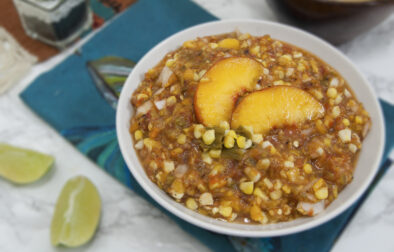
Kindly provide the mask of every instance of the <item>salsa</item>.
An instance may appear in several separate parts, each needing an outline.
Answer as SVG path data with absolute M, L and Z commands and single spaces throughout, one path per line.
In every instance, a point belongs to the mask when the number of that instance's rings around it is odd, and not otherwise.
M 305 216 L 313 216 L 324 210 L 352 180 L 359 151 L 371 125 L 370 117 L 345 81 L 337 71 L 314 55 L 293 45 L 272 38 L 268 35 L 258 37 L 245 33 L 234 32 L 204 37 L 184 42 L 180 48 L 167 54 L 156 66 L 149 70 L 131 98 L 135 113 L 130 120 L 130 132 L 133 136 L 135 148 L 148 177 L 160 188 L 176 201 L 190 209 L 204 215 L 230 222 L 266 224 L 293 220 Z M 202 120 L 196 101 L 198 86 L 213 79 L 212 68 L 220 62 L 233 57 L 248 58 L 259 63 L 260 70 L 252 88 L 242 90 L 233 99 L 234 110 L 253 93 L 281 89 L 281 98 L 277 101 L 295 115 L 290 102 L 294 102 L 299 93 L 321 106 L 318 117 L 307 117 L 300 121 L 291 121 L 283 117 L 278 108 L 266 108 L 258 113 L 278 113 L 270 116 L 280 123 L 258 122 L 269 125 L 269 130 L 258 132 L 247 124 L 232 128 L 234 121 L 230 120 L 211 125 Z M 219 97 L 213 88 L 212 97 Z

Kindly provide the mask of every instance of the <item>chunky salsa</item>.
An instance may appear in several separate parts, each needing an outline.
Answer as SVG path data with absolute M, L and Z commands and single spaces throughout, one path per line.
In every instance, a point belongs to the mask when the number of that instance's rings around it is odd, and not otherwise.
M 146 73 L 143 80 L 130 98 L 136 112 L 131 119 L 130 132 L 134 139 L 134 146 L 148 177 L 159 187 L 176 201 L 190 209 L 204 215 L 230 222 L 255 223 L 262 224 L 289 221 L 304 216 L 313 216 L 324 210 L 338 195 L 343 188 L 351 182 L 359 151 L 371 125 L 370 117 L 345 81 L 337 71 L 314 55 L 290 44 L 272 38 L 268 35 L 259 37 L 235 32 L 204 37 L 184 42 L 180 48 L 167 54 L 158 64 Z M 237 72 L 243 65 L 231 68 L 235 60 L 229 60 L 229 65 L 224 64 L 224 59 L 242 59 L 236 62 L 257 62 L 256 78 L 248 80 L 254 85 L 237 89 L 235 97 L 228 88 L 239 76 L 250 68 Z M 258 121 L 247 118 L 234 122 L 234 114 L 247 99 L 252 101 L 249 105 L 243 105 L 246 117 L 256 117 Z M 198 86 L 208 82 L 208 98 L 196 101 Z M 265 108 L 254 107 L 253 99 L 266 101 L 267 97 L 275 97 Z M 263 130 L 256 131 L 256 127 L 241 124 L 246 120 L 252 121 Z M 214 100 L 223 101 L 223 108 L 208 103 Z M 225 92 L 230 92 L 233 102 L 226 101 Z M 210 122 L 201 117 L 201 113 L 210 114 Z M 297 106 L 306 99 L 310 101 L 309 105 Z M 266 94 L 254 98 L 250 95 L 258 96 L 257 91 Z M 223 117 L 231 119 L 214 123 Z M 214 66 L 222 72 L 213 73 Z M 199 110 L 207 104 L 208 111 Z M 316 116 L 310 116 L 310 111 L 315 111 Z

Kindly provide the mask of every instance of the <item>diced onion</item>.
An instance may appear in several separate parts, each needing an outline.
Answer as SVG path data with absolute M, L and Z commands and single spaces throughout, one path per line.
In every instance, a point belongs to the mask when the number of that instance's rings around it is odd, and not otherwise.
M 166 66 L 162 69 L 162 70 L 157 81 L 162 84 L 163 88 L 165 84 L 168 83 L 169 78 L 170 78 L 173 73 L 171 69 Z
M 158 101 L 155 101 L 154 103 L 157 109 L 160 110 L 164 108 L 166 104 L 166 100 L 162 100 Z
M 142 114 L 146 114 L 147 113 L 151 110 L 152 106 L 152 102 L 150 101 L 148 101 L 146 102 L 137 108 L 136 113 L 136 115 Z
M 179 178 L 183 177 L 185 173 L 186 173 L 189 168 L 188 165 L 184 164 L 180 164 L 182 165 L 178 165 L 175 170 L 174 173 L 175 177 Z
M 306 213 L 313 215 L 316 215 L 323 211 L 325 207 L 324 200 L 322 200 L 316 203 L 300 202 L 298 203 L 297 208 L 303 209 Z

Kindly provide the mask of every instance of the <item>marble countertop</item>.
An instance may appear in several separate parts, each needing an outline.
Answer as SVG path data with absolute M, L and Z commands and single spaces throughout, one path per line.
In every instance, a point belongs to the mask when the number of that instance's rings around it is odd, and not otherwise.
M 56 157 L 54 169 L 42 180 L 35 184 L 24 186 L 16 186 L 0 179 L 0 251 L 7 252 L 38 251 L 42 252 L 53 251 L 118 251 L 172 251 L 209 251 L 206 247 L 184 232 L 166 216 L 109 176 L 75 149 L 42 120 L 34 114 L 23 104 L 17 95 L 35 78 L 58 63 L 74 50 L 72 48 L 48 61 L 34 67 L 29 75 L 8 92 L 0 97 L 0 141 L 31 148 L 48 153 Z M 55 202 L 63 184 L 70 178 L 78 174 L 83 174 L 89 177 L 97 186 L 101 195 L 103 208 L 100 226 L 94 240 L 84 247 L 74 249 L 54 248 L 49 243 L 49 228 Z M 335 245 L 333 252 L 350 251 L 394 251 L 394 241 L 392 237 L 394 230 L 394 169 L 390 169 L 360 210 Z M 366 34 L 361 35 L 358 39 L 341 46 L 340 50 L 346 54 L 365 75 L 374 87 L 379 96 L 394 103 L 394 73 L 393 69 L 394 57 L 394 15 L 391 15 L 386 21 Z M 264 0 L 194 0 L 219 18 L 257 18 L 267 20 L 276 20 Z

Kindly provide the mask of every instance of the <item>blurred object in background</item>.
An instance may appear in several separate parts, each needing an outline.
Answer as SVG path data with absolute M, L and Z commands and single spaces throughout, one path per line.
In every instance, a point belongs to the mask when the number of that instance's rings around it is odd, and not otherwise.
M 13 0 L 20 17 L 24 29 L 27 35 L 58 48 L 63 48 L 74 41 L 87 29 L 92 25 L 92 16 L 89 5 L 89 0 Z
M 28 53 L 4 28 L 0 27 L 0 95 L 18 81 L 29 71 L 33 64 L 37 61 L 37 57 L 34 56 Z
M 358 35 L 369 30 L 384 20 L 394 11 L 394 0 L 267 0 L 269 5 L 274 11 L 280 22 L 291 24 L 307 30 L 323 38 L 336 45 L 346 42 L 354 38 Z

